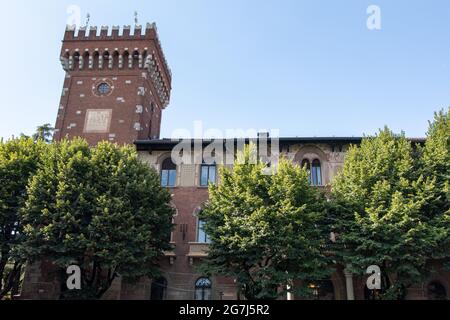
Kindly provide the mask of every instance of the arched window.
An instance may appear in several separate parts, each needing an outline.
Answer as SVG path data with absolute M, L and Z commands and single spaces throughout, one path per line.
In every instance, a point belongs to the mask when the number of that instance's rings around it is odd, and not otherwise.
M 138 51 L 134 51 L 132 55 L 131 68 L 138 66 L 139 60 L 139 53 Z
M 198 219 L 197 228 L 197 242 L 200 243 L 210 243 L 211 241 L 209 237 L 206 233 L 204 229 L 205 221 L 200 219 Z
M 309 174 L 308 179 L 309 179 L 309 183 L 313 186 L 321 186 L 322 184 L 322 177 L 321 164 L 320 160 L 316 159 L 312 161 L 312 166 L 308 159 L 303 159 L 302 164 L 302 168 L 306 168 Z
M 211 288 L 212 286 L 211 281 L 207 278 L 200 278 L 196 281 L 195 286 L 195 300 L 211 300 Z
M 205 187 L 209 185 L 209 183 L 211 183 L 215 184 L 216 180 L 216 165 L 215 163 L 213 164 L 203 164 L 201 165 L 200 176 L 200 186 Z
M 155 279 L 152 281 L 151 290 L 151 300 L 163 300 L 166 298 L 167 284 L 167 280 L 163 277 L 159 277 L 161 278 Z
M 80 69 L 80 54 L 79 52 L 75 52 L 73 56 L 74 62 L 74 69 L 76 70 Z
M 311 176 L 311 181 L 313 186 L 320 186 L 322 185 L 322 181 L 321 164 L 319 160 L 318 159 L 314 159 L 312 163 Z
M 161 186 L 166 187 L 174 187 L 176 183 L 176 165 L 172 162 L 171 158 L 168 158 L 163 161 L 161 168 Z
M 110 57 L 110 53 L 108 51 L 104 51 L 106 52 L 103 52 L 103 57 L 104 61 L 109 62 Z
M 428 284 L 427 289 L 427 295 L 429 300 L 446 300 L 447 298 L 447 293 L 445 288 L 441 283 L 437 281 L 433 281 Z

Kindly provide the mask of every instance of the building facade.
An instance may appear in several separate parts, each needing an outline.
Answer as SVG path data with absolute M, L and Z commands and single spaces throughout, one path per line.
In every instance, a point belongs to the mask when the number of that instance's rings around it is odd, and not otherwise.
M 61 63 L 66 75 L 56 122 L 55 140 L 66 138 L 83 137 L 92 145 L 104 140 L 125 144 L 135 144 L 140 158 L 160 173 L 162 185 L 170 190 L 176 214 L 172 217 L 175 227 L 171 236 L 174 251 L 166 252 L 160 263 L 163 276 L 158 279 L 142 279 L 138 284 L 129 284 L 118 277 L 106 294 L 104 299 L 177 300 L 231 300 L 240 299 L 234 279 L 217 276 L 210 278 L 198 273 L 196 266 L 207 256 L 209 240 L 197 215 L 208 198 L 208 182 L 219 183 L 217 176 L 218 165 L 202 163 L 174 163 L 170 155 L 180 141 L 160 139 L 162 112 L 169 105 L 171 89 L 171 72 L 164 56 L 155 25 L 149 23 L 144 30 L 139 26 L 107 29 L 107 27 L 76 30 L 69 28 L 65 32 L 61 53 Z M 343 164 L 346 151 L 351 144 L 360 144 L 361 138 L 335 138 L 282 138 L 278 140 L 279 152 L 297 164 L 310 168 L 311 184 L 319 188 L 325 187 Z M 330 278 L 315 283 L 317 299 L 335 299 L 339 300 L 368 298 L 369 292 L 365 291 L 365 278 L 356 277 L 346 271 L 344 266 L 336 266 L 336 271 Z M 22 293 L 23 299 L 58 299 L 60 286 L 50 272 L 51 264 L 45 260 L 27 267 Z M 408 291 L 407 299 L 424 299 L 447 298 L 450 288 L 450 275 L 437 264 L 436 273 L 425 283 Z M 203 151 L 214 141 L 187 140 L 190 145 L 200 145 L 198 156 L 203 157 Z M 298 299 L 291 295 L 285 299 Z

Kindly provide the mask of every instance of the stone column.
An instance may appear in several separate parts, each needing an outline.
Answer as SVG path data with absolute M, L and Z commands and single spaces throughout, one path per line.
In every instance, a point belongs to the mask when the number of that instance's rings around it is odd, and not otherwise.
M 295 300 L 294 293 L 289 291 L 287 293 L 287 300 Z M 293 283 L 292 280 L 288 286 L 287 284 L 287 290 L 291 290 L 293 287 Z
M 353 274 L 345 268 L 344 273 L 346 280 L 346 284 L 347 300 L 355 300 L 354 292 L 353 279 Z

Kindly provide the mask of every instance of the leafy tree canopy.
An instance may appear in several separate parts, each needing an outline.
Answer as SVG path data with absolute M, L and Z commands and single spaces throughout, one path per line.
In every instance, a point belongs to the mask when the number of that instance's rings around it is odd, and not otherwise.
M 91 149 L 84 140 L 74 140 L 51 144 L 47 153 L 43 156 L 42 165 L 28 187 L 28 198 L 21 216 L 24 226 L 25 241 L 19 248 L 19 252 L 25 257 L 32 260 L 47 257 L 61 268 L 62 279 L 65 279 L 65 268 L 73 264 L 80 266 L 82 273 L 82 291 L 62 292 L 62 298 L 100 298 L 107 290 L 118 274 L 131 281 L 143 276 L 153 276 L 158 273 L 157 260 L 169 246 L 173 210 L 170 204 L 170 194 L 160 187 L 158 174 L 137 159 L 137 154 L 132 146 L 122 147 L 106 142 L 99 143 L 97 147 Z
M 421 155 L 421 148 L 413 146 L 403 135 L 395 135 L 387 128 L 381 130 L 377 136 L 363 139 L 361 145 L 351 147 L 347 154 L 343 170 L 337 175 L 333 183 L 333 202 L 337 228 L 339 232 L 338 242 L 336 247 L 343 263 L 351 266 L 354 272 L 362 274 L 370 264 L 380 266 L 383 274 L 384 298 L 403 298 L 406 288 L 421 281 L 430 271 L 429 260 L 448 243 L 449 233 L 448 224 L 448 201 L 437 197 L 437 181 L 445 185 L 444 179 L 436 178 L 448 175 L 448 162 L 444 166 L 444 158 L 448 159 L 448 147 L 444 148 L 443 131 L 447 131 L 448 141 L 448 119 L 446 130 L 442 124 L 433 124 L 430 129 L 430 136 Z M 441 165 L 426 168 L 425 163 L 437 158 L 442 160 Z M 438 207 L 437 200 L 441 205 L 446 202 L 447 210 L 433 210 Z M 436 126 L 442 129 L 436 131 Z
M 22 226 L 18 214 L 23 206 L 27 196 L 27 192 L 26 188 L 29 180 L 34 174 L 38 167 L 40 156 L 46 151 L 47 147 L 43 142 L 39 142 L 35 143 L 32 139 L 26 138 L 17 138 L 5 141 L 0 140 L 0 299 L 17 287 L 24 261 L 13 255 L 12 248 L 21 241 L 20 235 Z
M 49 123 L 42 125 L 37 127 L 35 132 L 32 137 L 35 141 L 42 140 L 48 143 L 52 141 L 52 138 L 54 129 Z
M 248 299 L 274 299 L 286 293 L 287 286 L 296 280 L 324 279 L 329 275 L 328 260 L 323 251 L 328 235 L 327 231 L 321 228 L 324 215 L 323 208 L 323 198 L 321 194 L 309 186 L 308 173 L 303 169 L 289 161 L 282 159 L 272 176 L 265 173 L 266 165 L 259 160 L 254 162 L 256 150 L 255 145 L 251 145 L 238 155 L 233 169 L 220 168 L 220 185 L 209 185 L 210 199 L 200 214 L 200 218 L 205 220 L 205 229 L 212 242 L 209 248 L 209 256 L 201 270 L 208 273 L 232 276 L 242 288 L 244 296 Z

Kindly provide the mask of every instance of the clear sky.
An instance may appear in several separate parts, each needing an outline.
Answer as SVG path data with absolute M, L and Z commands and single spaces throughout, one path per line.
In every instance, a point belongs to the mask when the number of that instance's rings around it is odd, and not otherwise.
M 397 132 L 403 130 L 411 137 L 423 136 L 434 111 L 450 106 L 450 0 L 410 1 L 374 0 L 310 1 L 288 0 L 220 0 L 68 1 L 55 0 L 39 1 L 16 0 L 2 3 L 0 14 L 1 37 L 0 116 L 0 137 L 32 133 L 36 126 L 47 122 L 54 124 L 63 83 L 64 74 L 59 61 L 60 46 L 68 16 L 67 7 L 72 4 L 80 6 L 83 23 L 89 11 L 91 25 L 118 25 L 133 24 L 133 13 L 137 9 L 140 23 L 156 21 L 164 51 L 173 73 L 171 104 L 163 114 L 162 136 L 170 137 L 174 129 L 184 128 L 192 130 L 196 120 L 202 120 L 204 128 L 231 129 L 280 129 L 281 136 L 357 136 L 374 133 L 385 124 Z M 369 30 L 366 25 L 368 5 L 377 5 L 381 10 L 381 30 Z

